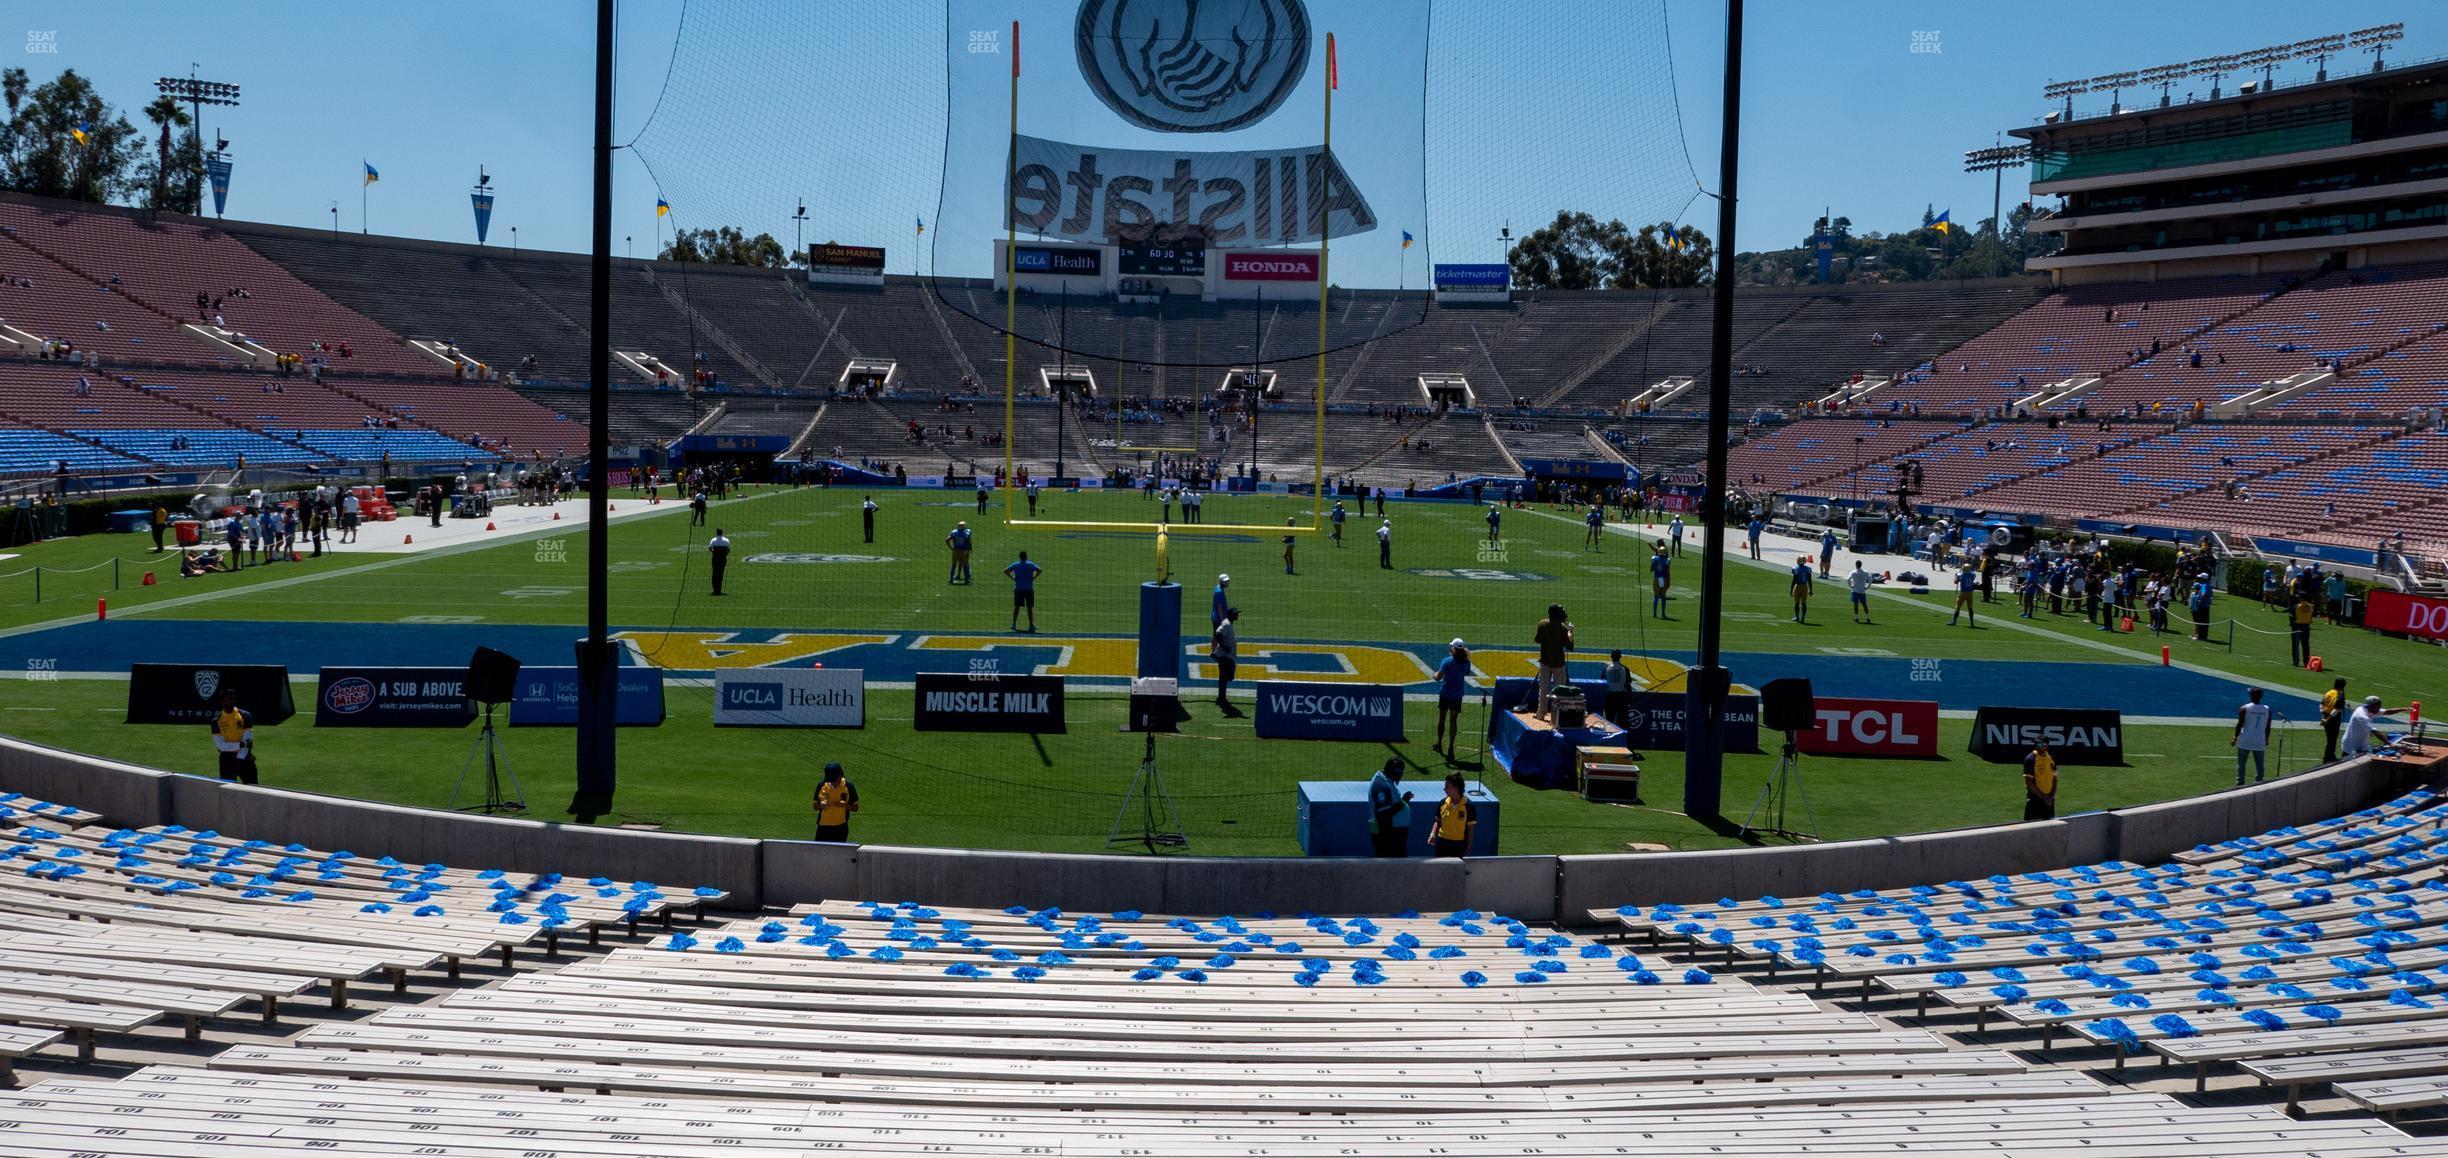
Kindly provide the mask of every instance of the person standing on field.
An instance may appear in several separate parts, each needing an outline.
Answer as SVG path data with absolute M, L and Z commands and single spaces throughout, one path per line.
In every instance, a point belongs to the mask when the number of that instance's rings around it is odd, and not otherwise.
M 812 807 L 817 817 L 815 840 L 820 842 L 849 843 L 849 816 L 860 809 L 859 797 L 854 784 L 848 780 L 840 763 L 828 761 L 823 770 L 822 777 L 813 794 Z

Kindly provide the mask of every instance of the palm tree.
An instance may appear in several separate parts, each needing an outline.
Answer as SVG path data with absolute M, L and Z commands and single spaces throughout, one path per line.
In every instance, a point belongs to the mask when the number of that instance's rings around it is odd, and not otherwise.
M 185 128 L 192 123 L 189 114 L 173 96 L 165 94 L 157 97 L 143 109 L 144 116 L 158 127 L 158 151 L 153 173 L 151 204 L 153 208 L 180 208 L 171 204 L 170 176 L 173 170 L 171 155 L 174 130 Z M 194 211 L 194 206 L 186 206 L 184 211 Z

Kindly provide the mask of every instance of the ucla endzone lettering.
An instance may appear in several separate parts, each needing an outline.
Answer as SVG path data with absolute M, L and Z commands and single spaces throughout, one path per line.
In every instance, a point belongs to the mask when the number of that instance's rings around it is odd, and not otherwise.
M 285 664 L 294 676 L 310 676 L 323 666 L 462 666 L 476 645 L 493 646 L 535 663 L 570 655 L 579 627 L 538 625 L 287 623 L 111 619 L 0 637 L 0 670 L 26 670 L 30 660 L 73 655 L 78 672 L 119 673 L 161 654 L 164 640 L 175 639 L 182 654 L 214 656 L 221 663 Z M 1083 686 L 1124 686 L 1135 671 L 1136 639 L 1121 635 L 1022 636 L 824 629 L 682 630 L 631 628 L 618 631 L 634 666 L 660 666 L 673 675 L 702 676 L 724 669 L 824 667 L 863 669 L 870 685 L 909 684 L 921 672 L 968 672 L 983 664 L 1000 673 L 1062 675 Z M 2152 717 L 2232 720 L 2243 689 L 2229 681 L 2194 671 L 2145 663 L 2046 662 L 1947 658 L 1937 662 L 1938 680 L 1929 680 L 1931 660 L 1921 658 L 1737 653 L 1726 658 L 1737 680 L 1752 687 L 1785 675 L 1810 678 L 1820 695 L 1935 701 L 1946 711 L 1970 711 L 1985 706 L 2148 708 Z M 1411 694 L 1431 694 L 1443 643 L 1243 639 L 1239 680 L 1394 685 Z M 1650 688 L 1676 692 L 1692 653 L 1664 651 L 1626 658 Z M 1535 658 L 1525 638 L 1521 647 L 1476 647 L 1474 657 L 1482 677 L 1532 677 Z M 1187 685 L 1212 686 L 1214 670 L 1195 622 L 1184 639 Z M 2278 689 L 2267 700 L 2296 721 L 2318 718 L 2311 696 Z M 1595 680 L 1603 667 L 1605 641 L 1591 641 L 1571 666 L 1575 679 Z

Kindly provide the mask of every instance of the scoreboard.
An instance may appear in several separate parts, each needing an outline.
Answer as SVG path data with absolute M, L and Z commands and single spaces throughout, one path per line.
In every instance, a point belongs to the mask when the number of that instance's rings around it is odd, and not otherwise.
M 1206 251 L 1203 242 L 1192 240 L 1160 243 L 1124 242 L 1117 245 L 1119 271 L 1123 276 L 1198 277 L 1204 276 Z

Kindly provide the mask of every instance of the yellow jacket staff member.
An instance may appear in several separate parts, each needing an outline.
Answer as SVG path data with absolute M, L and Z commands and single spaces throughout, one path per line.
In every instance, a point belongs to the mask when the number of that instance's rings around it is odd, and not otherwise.
M 2055 799 L 2058 786 L 2057 763 L 2047 743 L 2043 740 L 2028 754 L 2022 764 L 2027 796 L 2024 818 L 2025 822 L 2054 819 Z
M 247 784 L 258 783 L 257 767 L 254 756 L 251 714 L 240 708 L 234 690 L 223 690 L 215 702 L 216 709 L 211 729 L 218 757 L 220 779 Z
M 824 768 L 822 778 L 814 793 L 813 808 L 817 815 L 816 841 L 844 843 L 849 842 L 849 815 L 859 810 L 859 798 L 856 788 L 847 778 L 839 762 L 829 762 Z
M 1444 783 L 1445 793 L 1439 804 L 1431 837 L 1432 856 L 1442 858 L 1460 858 L 1466 856 L 1475 832 L 1475 805 L 1467 799 L 1464 779 L 1458 772 L 1447 775 Z

